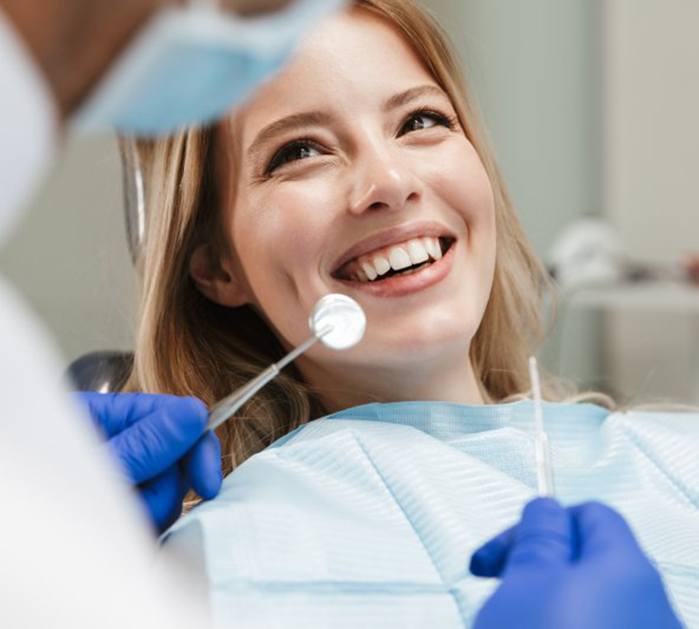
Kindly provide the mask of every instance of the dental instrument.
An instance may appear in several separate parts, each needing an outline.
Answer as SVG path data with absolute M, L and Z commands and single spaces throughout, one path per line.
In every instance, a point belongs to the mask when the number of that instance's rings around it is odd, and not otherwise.
M 536 358 L 532 355 L 529 359 L 529 371 L 534 409 L 535 443 L 535 453 L 537 477 L 537 486 L 538 494 L 543 497 L 551 497 L 555 496 L 550 446 L 544 424 L 540 377 Z
M 360 305 L 350 297 L 340 294 L 328 294 L 319 300 L 315 305 L 308 321 L 309 327 L 313 334 L 304 342 L 252 380 L 219 402 L 212 408 L 209 416 L 208 429 L 213 431 L 231 418 L 240 407 L 280 373 L 282 369 L 320 341 L 327 347 L 338 351 L 348 349 L 360 342 L 366 329 L 366 317 Z

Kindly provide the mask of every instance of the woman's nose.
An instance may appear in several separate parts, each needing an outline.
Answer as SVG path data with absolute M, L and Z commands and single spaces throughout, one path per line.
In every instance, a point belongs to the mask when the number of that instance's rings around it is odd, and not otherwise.
M 359 215 L 370 210 L 403 210 L 408 203 L 420 197 L 420 184 L 419 180 L 406 164 L 402 163 L 399 156 L 393 155 L 389 149 L 383 150 L 374 148 L 358 158 L 356 177 L 352 191 L 349 210 L 353 215 Z

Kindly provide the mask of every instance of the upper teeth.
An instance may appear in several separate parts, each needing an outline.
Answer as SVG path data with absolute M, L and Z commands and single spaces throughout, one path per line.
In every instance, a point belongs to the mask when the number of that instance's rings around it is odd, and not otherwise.
M 350 265 L 349 276 L 362 282 L 373 281 L 387 273 L 391 270 L 400 271 L 417 264 L 422 264 L 430 259 L 435 260 L 441 259 L 442 253 L 439 239 L 435 237 L 420 237 L 368 254 L 359 257 Z

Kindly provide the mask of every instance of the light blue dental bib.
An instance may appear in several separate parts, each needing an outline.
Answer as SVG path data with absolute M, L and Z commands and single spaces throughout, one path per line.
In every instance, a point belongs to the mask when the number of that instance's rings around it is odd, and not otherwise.
M 481 543 L 519 519 L 523 505 L 534 496 L 536 483 L 532 429 L 532 402 L 485 406 L 468 406 L 428 402 L 363 405 L 313 422 L 293 432 L 249 460 L 226 479 L 220 496 L 181 519 L 163 539 L 170 548 L 193 557 L 206 582 L 217 627 L 370 627 L 385 628 L 470 626 L 480 606 L 497 583 L 468 575 L 469 556 Z M 674 605 L 689 627 L 699 627 L 699 413 L 611 413 L 593 405 L 548 404 L 543 409 L 552 447 L 557 495 L 566 505 L 596 498 L 620 510 L 662 573 Z

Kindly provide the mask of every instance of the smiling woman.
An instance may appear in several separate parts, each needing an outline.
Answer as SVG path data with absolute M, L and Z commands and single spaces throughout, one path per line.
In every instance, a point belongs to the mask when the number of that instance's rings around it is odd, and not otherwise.
M 220 497 L 197 508 L 171 530 L 166 543 L 183 546 L 208 581 L 217 620 L 249 626 L 462 626 L 470 622 L 489 588 L 468 576 L 467 559 L 476 546 L 514 518 L 535 487 L 532 404 L 510 400 L 529 391 L 528 360 L 540 337 L 539 314 L 547 279 L 514 214 L 454 58 L 438 26 L 409 0 L 358 0 L 349 11 L 326 21 L 303 45 L 285 70 L 215 128 L 193 129 L 161 141 L 139 143 L 150 207 L 142 260 L 143 297 L 132 389 L 196 396 L 213 405 L 308 337 L 307 318 L 315 302 L 326 293 L 345 293 L 359 302 L 368 316 L 364 341 L 344 353 L 316 345 L 220 430 L 227 477 Z M 548 403 L 543 410 L 551 438 L 558 496 L 567 502 L 596 498 L 615 505 L 630 519 L 664 575 L 679 607 L 699 623 L 697 565 L 699 512 L 684 488 L 692 486 L 697 438 L 681 418 L 630 417 L 590 404 Z M 562 399 L 550 382 L 544 397 L 551 401 Z M 669 543 L 665 531 L 674 531 L 686 544 Z
M 332 20 L 312 36 L 285 72 L 217 128 L 189 130 L 171 139 L 139 145 L 146 172 L 150 212 L 144 258 L 142 316 L 131 388 L 196 395 L 210 404 L 232 391 L 306 336 L 305 321 L 314 301 L 327 292 L 346 292 L 360 301 L 369 318 L 367 337 L 358 349 L 337 357 L 317 348 L 241 412 L 221 434 L 230 468 L 312 417 L 369 401 L 436 399 L 464 402 L 498 401 L 528 390 L 527 359 L 539 337 L 540 295 L 547 280 L 514 214 L 457 65 L 438 27 L 411 2 L 361 1 L 351 15 Z

